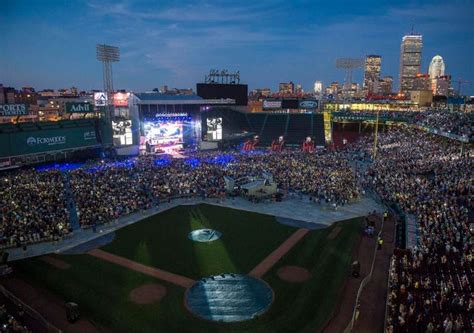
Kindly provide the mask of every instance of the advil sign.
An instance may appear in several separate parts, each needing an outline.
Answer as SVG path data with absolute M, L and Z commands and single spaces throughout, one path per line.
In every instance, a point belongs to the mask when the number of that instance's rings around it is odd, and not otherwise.
M 66 112 L 73 113 L 83 113 L 92 112 L 94 111 L 93 108 L 91 104 L 87 102 L 76 102 L 78 103 L 70 102 L 66 102 L 65 104 Z

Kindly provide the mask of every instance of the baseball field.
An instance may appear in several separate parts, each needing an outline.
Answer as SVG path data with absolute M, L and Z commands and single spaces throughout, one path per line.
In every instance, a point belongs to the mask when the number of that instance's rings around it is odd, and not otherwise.
M 333 312 L 345 281 L 348 277 L 352 254 L 361 236 L 362 218 L 339 222 L 325 229 L 307 231 L 278 223 L 274 217 L 243 211 L 208 205 L 178 207 L 116 231 L 114 240 L 101 248 L 85 254 L 67 255 L 53 255 L 21 261 L 14 267 L 21 276 L 37 287 L 46 289 L 64 301 L 73 301 L 79 304 L 81 313 L 91 321 L 111 332 L 296 332 L 316 332 L 322 328 Z M 185 292 L 195 280 L 223 273 L 249 274 L 262 279 L 270 285 L 274 293 L 274 301 L 267 312 L 254 319 L 237 323 L 222 323 L 203 320 L 190 313 L 184 305 Z M 219 239 L 208 243 L 195 242 L 187 238 L 190 231 L 203 228 L 214 229 L 223 234 Z

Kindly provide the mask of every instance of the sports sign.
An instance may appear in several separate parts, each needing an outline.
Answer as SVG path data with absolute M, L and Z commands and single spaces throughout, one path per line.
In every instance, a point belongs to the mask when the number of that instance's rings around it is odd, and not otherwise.
M 24 104 L 0 104 L 0 116 L 17 116 L 28 115 L 28 105 Z
M 106 93 L 104 92 L 97 92 L 95 93 L 94 94 L 94 102 L 95 106 L 107 106 L 108 104 L 108 98 Z

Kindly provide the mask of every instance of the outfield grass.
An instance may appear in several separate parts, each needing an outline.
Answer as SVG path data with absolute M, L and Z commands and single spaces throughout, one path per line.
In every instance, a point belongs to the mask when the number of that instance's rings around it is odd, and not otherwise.
M 212 323 L 195 318 L 184 309 L 183 303 L 184 289 L 87 255 L 70 255 L 57 257 L 72 265 L 68 270 L 57 269 L 37 259 L 26 260 L 18 263 L 16 268 L 33 283 L 45 287 L 65 300 L 73 300 L 80 304 L 81 309 L 88 317 L 115 332 L 314 332 L 325 323 L 337 302 L 336 298 L 348 274 L 352 251 L 360 236 L 362 220 L 350 220 L 338 224 L 342 230 L 336 239 L 330 240 L 326 237 L 334 227 L 310 232 L 270 271 L 263 277 L 275 291 L 275 302 L 267 313 L 261 317 L 247 322 L 231 324 Z M 246 273 L 297 229 L 278 224 L 272 217 L 240 211 L 204 205 L 191 207 L 179 207 L 118 231 L 116 240 L 102 249 L 146 264 L 194 278 L 225 272 Z M 128 300 L 129 291 L 145 283 L 159 283 L 167 287 L 168 293 L 160 303 L 148 305 L 136 305 Z M 312 280 L 302 284 L 292 284 L 279 280 L 276 274 L 277 269 L 285 265 L 299 265 L 311 270 Z M 224 233 L 220 240 L 210 243 L 197 243 L 187 239 L 188 231 L 203 227 L 214 228 Z
M 247 273 L 295 231 L 295 228 L 276 223 L 274 217 L 211 205 L 199 205 L 195 206 L 183 206 L 170 210 L 118 231 L 115 241 L 101 249 L 143 264 L 155 267 L 195 279 L 222 273 Z M 195 242 L 187 239 L 190 231 L 204 228 L 210 228 L 222 232 L 222 237 L 215 241 L 207 243 Z

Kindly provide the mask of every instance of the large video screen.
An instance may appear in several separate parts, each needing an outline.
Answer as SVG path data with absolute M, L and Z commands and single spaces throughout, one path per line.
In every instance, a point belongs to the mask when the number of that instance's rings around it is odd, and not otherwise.
M 183 143 L 183 122 L 161 121 L 145 121 L 144 124 L 144 133 L 146 144 L 153 146 L 171 146 L 181 144 Z
M 222 118 L 207 118 L 207 133 L 211 140 L 222 140 Z
M 114 145 L 117 146 L 129 145 L 133 144 L 132 131 L 132 121 L 130 120 L 118 120 L 116 121 L 112 121 L 113 137 Z

